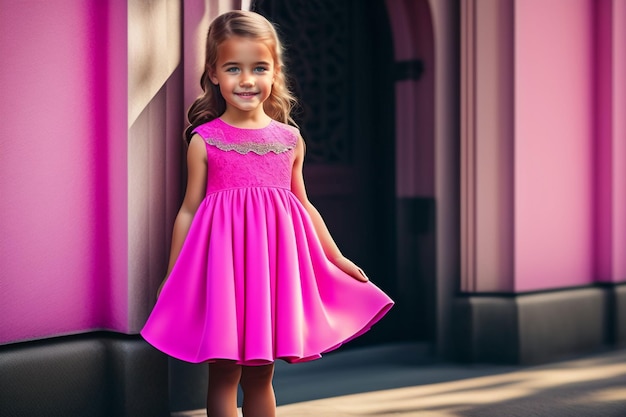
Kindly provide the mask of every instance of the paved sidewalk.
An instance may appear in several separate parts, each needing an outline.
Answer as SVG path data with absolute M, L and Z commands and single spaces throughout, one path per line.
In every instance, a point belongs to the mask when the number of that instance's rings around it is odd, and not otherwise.
M 278 417 L 392 417 L 622 417 L 626 417 L 626 349 L 606 352 L 535 367 L 449 364 L 429 361 L 422 345 L 397 345 L 377 348 L 347 350 L 330 355 L 319 361 L 297 365 L 277 364 L 275 383 L 278 404 Z M 207 416 L 202 411 L 185 414 L 185 416 Z
M 350 417 L 358 416 L 397 417 L 528 417 L 532 416 L 559 417 L 626 417 L 626 351 L 621 351 L 553 364 L 516 370 L 502 373 L 493 368 L 494 374 L 475 377 L 465 377 L 471 369 L 459 367 L 458 371 L 460 379 L 446 382 L 429 383 L 408 387 L 382 390 L 292 404 L 280 407 L 278 415 L 282 417 L 304 417 L 317 416 Z M 415 372 L 418 379 L 423 374 L 449 373 L 454 370 L 448 366 L 434 365 Z

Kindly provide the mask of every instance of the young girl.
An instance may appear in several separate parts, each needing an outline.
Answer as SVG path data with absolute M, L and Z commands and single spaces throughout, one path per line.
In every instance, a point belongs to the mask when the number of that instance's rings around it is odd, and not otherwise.
M 253 12 L 233 11 L 217 17 L 210 26 L 207 39 L 205 68 L 201 81 L 204 93 L 189 109 L 188 182 L 185 197 L 175 222 L 167 277 L 159 289 L 159 298 L 141 334 L 150 343 L 167 354 L 187 362 L 209 362 L 207 409 L 209 417 L 233 417 L 237 415 L 236 395 L 239 383 L 244 391 L 243 412 L 246 417 L 275 417 L 276 404 L 272 384 L 274 360 L 279 359 L 292 363 L 312 360 L 365 332 L 391 308 L 393 301 L 369 281 L 364 272 L 341 254 L 318 212 L 308 200 L 301 172 L 306 147 L 289 113 L 295 100 L 286 86 L 281 47 L 273 26 L 263 17 Z

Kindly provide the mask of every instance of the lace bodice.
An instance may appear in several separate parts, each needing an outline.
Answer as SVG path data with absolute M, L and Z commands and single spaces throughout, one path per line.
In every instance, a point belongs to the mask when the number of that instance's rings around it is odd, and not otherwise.
M 291 184 L 291 175 L 296 146 L 299 136 L 296 128 L 274 121 L 264 128 L 258 129 L 245 129 L 232 126 L 218 118 L 212 121 L 199 126 L 193 131 L 202 137 L 206 143 L 208 164 L 207 181 L 207 194 L 227 189 L 247 187 L 275 187 L 289 189 Z

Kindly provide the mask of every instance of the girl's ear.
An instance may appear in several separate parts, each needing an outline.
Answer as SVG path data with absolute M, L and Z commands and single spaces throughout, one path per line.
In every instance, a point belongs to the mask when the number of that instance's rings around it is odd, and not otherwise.
M 208 69 L 208 72 L 209 78 L 214 85 L 218 85 L 219 84 L 218 79 L 216 75 L 216 72 L 212 69 Z
M 272 79 L 272 84 L 274 83 L 275 79 L 276 75 L 277 77 L 278 75 L 281 71 L 281 67 L 280 66 L 276 66 L 274 70 L 274 75 Z

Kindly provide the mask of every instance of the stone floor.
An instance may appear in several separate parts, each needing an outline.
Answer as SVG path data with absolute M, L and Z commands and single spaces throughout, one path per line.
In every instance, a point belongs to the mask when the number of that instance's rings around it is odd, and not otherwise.
M 417 345 L 398 345 L 375 348 L 351 350 L 330 355 L 319 361 L 297 365 L 277 364 L 275 382 L 279 417 L 356 417 L 544 417 L 626 417 L 626 350 L 615 350 L 534 367 L 479 365 L 464 365 L 434 362 L 424 351 L 425 347 Z M 206 412 L 200 410 L 173 414 L 173 417 L 206 417 Z

